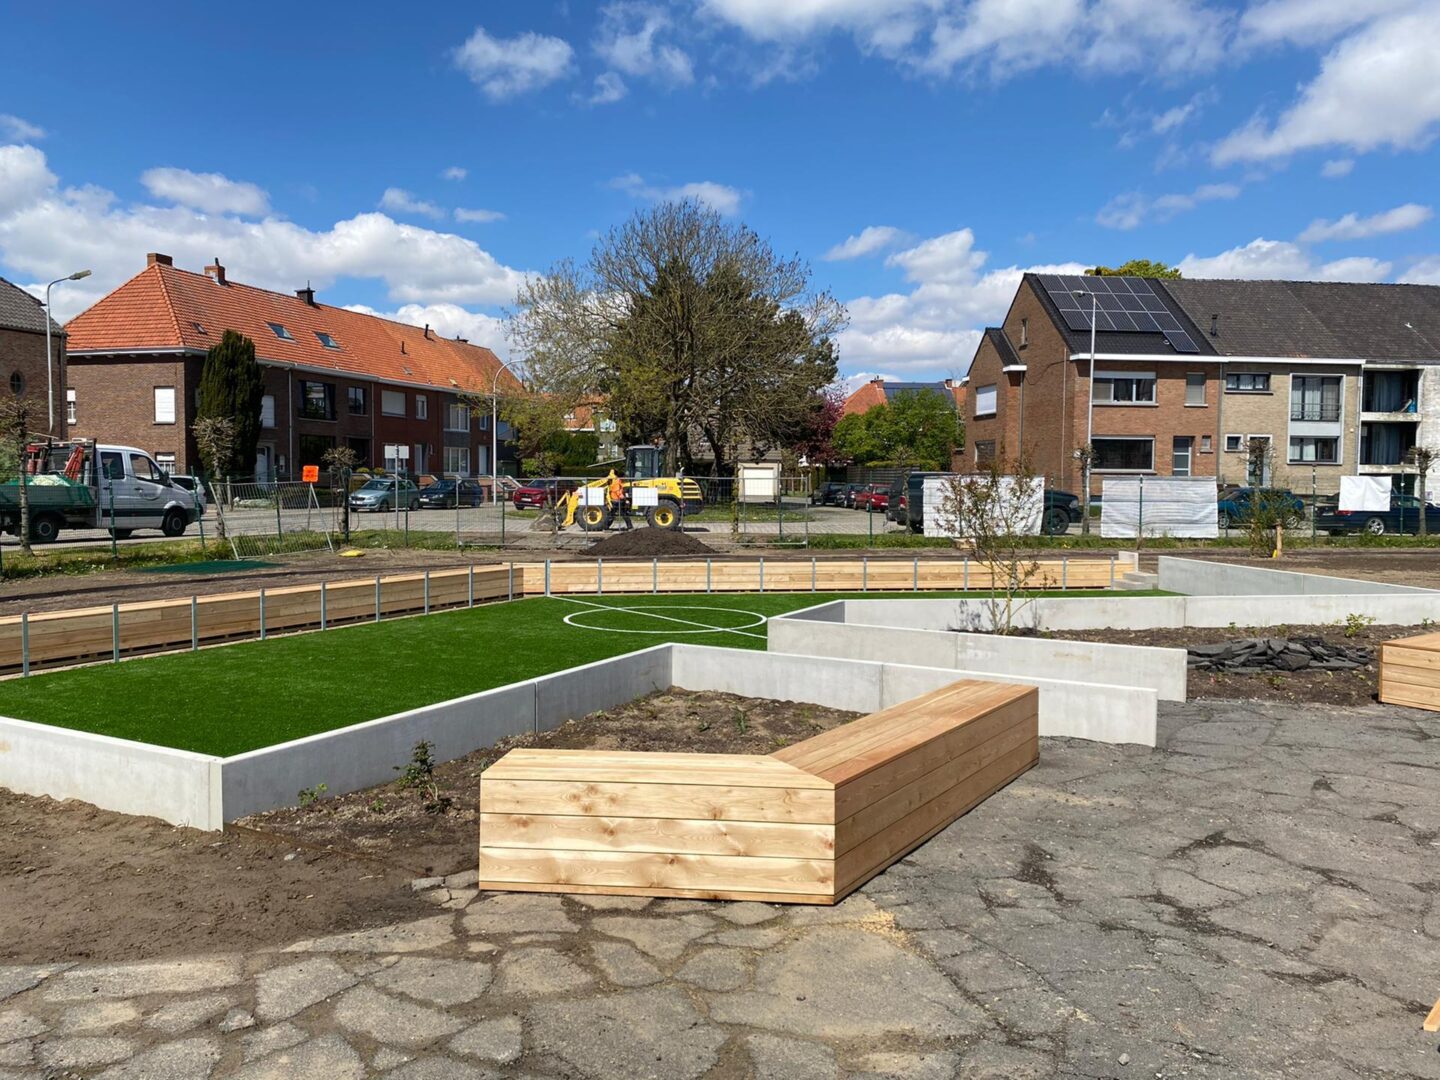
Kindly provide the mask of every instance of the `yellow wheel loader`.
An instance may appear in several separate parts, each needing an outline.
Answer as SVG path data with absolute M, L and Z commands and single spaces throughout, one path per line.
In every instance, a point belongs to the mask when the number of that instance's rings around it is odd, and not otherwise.
M 656 505 L 644 508 L 645 522 L 650 528 L 679 529 L 684 515 L 694 515 L 704 509 L 703 494 L 697 482 L 685 477 L 661 476 L 661 451 L 654 446 L 637 446 L 626 449 L 623 484 L 633 512 L 638 512 L 633 493 L 638 489 L 657 491 Z M 586 532 L 601 532 L 610 528 L 618 512 L 606 496 L 600 501 L 587 502 L 584 492 L 605 492 L 609 479 L 600 478 L 570 492 L 557 504 L 557 522 L 561 529 L 577 523 Z

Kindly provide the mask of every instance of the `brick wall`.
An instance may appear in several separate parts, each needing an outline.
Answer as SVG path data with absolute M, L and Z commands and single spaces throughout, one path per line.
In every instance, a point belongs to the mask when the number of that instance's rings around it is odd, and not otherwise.
M 988 465 L 982 451 L 991 443 L 996 459 L 1011 460 L 1020 454 L 1021 382 L 1020 373 L 1003 372 L 1004 359 L 987 336 L 982 341 L 970 369 L 965 405 L 966 415 L 965 450 L 957 458 L 958 472 L 982 472 Z M 975 410 L 980 388 L 995 385 L 995 414 L 983 417 L 977 416 Z
M 45 334 L 4 328 L 0 328 L 0 392 L 11 393 L 13 375 L 19 374 L 23 388 L 21 396 L 31 403 L 30 426 L 36 434 L 45 433 L 49 426 L 49 393 L 47 389 Z M 65 387 L 66 383 L 66 360 L 63 335 L 52 335 L 53 382 L 55 426 L 54 436 L 64 438 L 66 433 Z
M 75 437 L 137 447 L 154 455 L 173 454 L 179 471 L 193 471 L 199 464 L 187 435 L 193 414 L 193 380 L 198 378 L 199 357 L 153 356 L 131 357 L 70 357 L 67 384 L 76 391 L 76 421 L 70 433 Z M 154 420 L 154 388 L 164 386 L 175 387 L 176 423 L 158 425 Z
M 1308 496 L 1313 485 L 1318 495 L 1338 494 L 1340 476 L 1356 474 L 1359 451 L 1360 399 L 1361 380 L 1355 367 L 1316 365 L 1289 365 L 1272 363 L 1264 365 L 1232 365 L 1233 371 L 1269 371 L 1272 385 L 1269 392 L 1229 392 L 1224 394 L 1217 445 L 1220 458 L 1219 475 L 1222 483 L 1246 485 L 1248 460 L 1246 444 L 1250 435 L 1269 435 L 1272 440 L 1271 484 Z M 1337 375 L 1342 377 L 1342 421 L 1340 429 L 1340 464 L 1332 465 L 1290 464 L 1288 458 L 1291 375 Z M 1224 451 L 1224 435 L 1241 435 L 1240 451 Z
M 1025 367 L 1023 397 L 1017 429 L 1023 454 L 1036 474 L 1044 477 L 1048 486 L 1076 492 L 1079 481 L 1072 457 L 1077 410 L 1083 429 L 1084 405 L 1075 400 L 1075 365 L 1070 362 L 1068 344 L 1027 281 L 1022 281 L 1002 327 Z

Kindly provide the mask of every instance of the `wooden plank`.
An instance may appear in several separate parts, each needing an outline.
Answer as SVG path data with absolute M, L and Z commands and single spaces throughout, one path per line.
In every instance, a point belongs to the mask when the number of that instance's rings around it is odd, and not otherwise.
M 481 777 L 481 812 L 671 818 L 834 824 L 834 795 L 827 790 L 670 784 L 599 783 L 492 779 Z
M 680 819 L 481 813 L 479 826 L 482 847 L 499 848 L 638 851 L 815 859 L 833 859 L 835 851 L 835 826 L 824 825 Z
M 773 788 L 783 787 L 833 790 L 833 784 L 766 755 L 748 755 L 534 749 L 524 748 L 510 751 L 487 770 L 484 779 L 683 784 Z
M 536 884 L 573 884 L 611 886 L 816 893 L 832 891 L 836 864 L 830 859 L 808 860 L 802 859 L 636 852 L 541 850 L 480 847 L 480 878 L 488 883 L 525 882 Z
M 1382 644 L 1380 658 L 1382 667 L 1391 664 L 1401 664 L 1412 667 L 1423 668 L 1440 671 L 1440 650 L 1418 649 L 1390 644 Z
M 642 896 L 720 901 L 750 901 L 764 903 L 785 903 L 829 906 L 836 902 L 830 892 L 816 893 L 785 893 L 726 889 L 720 890 L 704 889 L 645 887 L 601 886 L 570 884 L 499 882 L 481 880 L 477 886 L 483 891 L 507 891 L 591 895 L 611 895 Z
M 1440 1031 L 1440 999 L 1436 1003 L 1422 1023 L 1422 1030 L 1426 1032 L 1435 1032 Z

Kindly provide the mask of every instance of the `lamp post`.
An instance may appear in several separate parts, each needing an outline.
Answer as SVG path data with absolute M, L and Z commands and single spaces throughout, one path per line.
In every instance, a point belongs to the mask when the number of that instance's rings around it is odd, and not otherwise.
M 91 275 L 91 270 L 84 269 L 49 282 L 46 287 L 45 298 L 46 345 L 48 415 L 49 423 L 47 433 L 53 436 L 55 427 L 55 409 L 53 380 L 52 323 L 50 311 L 50 292 L 54 285 L 67 281 L 81 280 Z
M 498 504 L 498 382 L 501 375 L 514 364 L 520 361 L 516 359 L 502 362 L 496 373 L 492 383 L 492 453 L 490 462 L 492 475 L 492 506 Z
M 1093 405 L 1098 304 L 1096 294 L 1087 290 L 1077 289 L 1072 292 L 1077 298 L 1089 295 L 1092 302 L 1092 309 L 1090 323 L 1090 353 L 1088 367 L 1087 425 L 1086 448 L 1093 457 Z M 1089 470 L 1093 465 L 1093 459 L 1088 457 L 1085 463 L 1085 515 L 1082 531 L 1088 534 L 1089 526 Z

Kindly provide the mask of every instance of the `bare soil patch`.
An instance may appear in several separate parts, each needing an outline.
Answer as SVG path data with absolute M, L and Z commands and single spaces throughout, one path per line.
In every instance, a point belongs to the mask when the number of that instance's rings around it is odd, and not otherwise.
M 638 527 L 633 530 L 616 532 L 592 545 L 585 554 L 597 557 L 628 556 L 642 556 L 651 557 L 685 555 L 711 555 L 715 553 L 714 549 L 695 537 L 681 531 L 646 527 Z
M 671 690 L 655 693 L 621 707 L 571 721 L 550 732 L 515 736 L 434 768 L 435 791 L 389 784 L 316 802 L 307 807 L 281 809 L 243 819 L 241 826 L 327 851 L 352 852 L 406 867 L 415 876 L 446 875 L 473 868 L 477 841 L 479 785 L 482 772 L 508 750 L 521 747 L 672 752 L 766 754 L 856 718 L 859 714 L 800 703 L 748 698 L 720 693 Z M 436 813 L 436 796 L 450 799 L 448 810 Z

